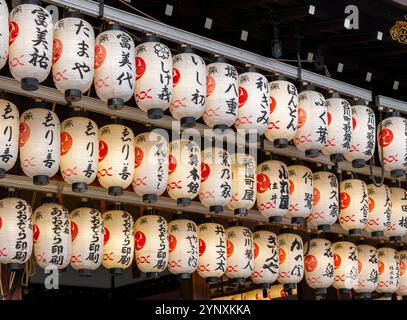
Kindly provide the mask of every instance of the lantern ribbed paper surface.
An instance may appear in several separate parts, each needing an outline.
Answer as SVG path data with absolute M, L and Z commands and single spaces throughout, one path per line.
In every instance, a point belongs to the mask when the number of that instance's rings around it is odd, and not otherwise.
M 114 274 L 121 274 L 123 269 L 125 269 L 131 266 L 133 260 L 135 243 L 134 242 L 134 222 L 132 216 L 127 212 L 120 210 L 113 210 L 105 212 L 102 216 L 104 231 L 103 258 L 103 266 L 108 269 Z
M 90 119 L 82 117 L 72 117 L 61 122 L 61 155 L 60 168 L 63 179 L 72 186 L 73 191 L 85 191 L 88 184 L 92 183 L 96 178 L 98 167 L 99 145 L 98 127 L 96 123 Z
M 328 230 L 330 225 L 334 224 L 336 222 L 339 210 L 339 199 L 338 182 L 335 174 L 325 171 L 320 171 L 313 174 L 313 206 L 311 211 L 307 218 L 307 227 Z
M 237 117 L 238 107 L 238 75 L 235 67 L 225 62 L 215 62 L 207 65 L 207 71 L 206 82 L 207 88 L 205 110 L 203 115 L 203 119 L 208 126 L 214 129 L 219 129 L 223 130 L 233 125 Z
M 205 109 L 206 91 L 206 66 L 204 60 L 199 56 L 191 52 L 192 48 L 188 47 L 186 48 L 181 48 L 181 50 L 185 51 L 173 57 L 173 90 L 172 101 L 169 108 L 172 116 L 178 120 L 181 120 L 181 125 L 185 127 L 190 127 L 195 125 L 195 120 L 200 118 L 202 116 Z
M 380 293 L 389 294 L 396 292 L 399 287 L 400 281 L 400 263 L 399 256 L 398 252 L 394 249 L 389 247 L 382 247 L 378 249 L 378 285 L 376 291 Z
M 179 275 L 179 279 L 190 279 L 192 273 L 196 271 L 198 264 L 199 249 L 198 246 L 198 233 L 197 226 L 193 221 L 185 219 L 177 219 L 168 223 L 169 237 L 169 246 L 168 269 L 171 273 Z
M 134 138 L 133 131 L 126 126 L 115 124 L 107 125 L 99 129 L 99 151 L 98 174 L 98 180 L 101 185 L 109 190 L 109 194 L 114 195 L 121 195 L 124 189 L 128 187 L 131 183 L 133 178 L 135 157 L 134 142 Z
M 38 84 L 46 79 L 51 69 L 52 62 L 53 40 L 53 24 L 51 15 L 46 9 L 34 4 L 22 4 L 17 6 L 10 12 L 9 27 L 10 31 L 9 36 L 9 66 L 12 76 L 20 82 L 23 90 L 33 91 L 38 89 Z
M 336 162 L 344 160 L 344 154 L 346 154 L 351 147 L 352 135 L 352 121 L 351 106 L 345 99 L 333 97 L 326 100 L 327 104 L 328 136 L 325 145 L 322 149 L 323 154 L 330 157 L 331 161 Z
M 172 199 L 176 199 L 179 206 L 186 206 L 190 205 L 192 199 L 198 195 L 201 181 L 201 151 L 199 146 L 196 142 L 183 139 L 172 141 L 169 145 L 170 152 L 169 156 L 168 173 L 168 181 L 167 190 L 168 194 Z
M 382 160 L 382 156 L 381 153 L 383 152 L 383 164 L 385 171 L 389 172 L 394 177 L 398 177 L 403 176 L 407 166 L 407 120 L 399 116 L 395 116 L 384 119 L 378 126 L 377 133 L 378 134 L 377 138 L 379 154 L 379 159 Z
M 236 153 L 231 155 L 232 161 L 232 197 L 228 205 L 229 208 L 234 210 L 236 214 L 246 215 L 250 209 L 254 206 L 256 199 L 256 187 L 255 183 L 256 173 L 256 162 L 253 156 L 249 154 L 240 153 Z
M 9 14 L 7 2 L 4 0 L 0 0 L 0 18 L 1 16 L 0 23 L 0 69 L 4 67 L 7 61 L 9 48 Z M 11 31 L 13 27 L 14 26 L 10 25 Z
M 0 124 L 0 177 L 4 177 L 5 173 L 13 167 L 17 160 L 18 153 L 19 125 L 19 112 L 16 106 L 12 103 L 6 100 L 0 99 L 0 115 L 1 119 Z M 1 11 L 1 4 L 0 9 Z
M 340 189 L 340 203 L 339 222 L 342 228 L 349 231 L 350 234 L 356 234 L 360 233 L 361 229 L 365 228 L 368 222 L 368 192 L 366 184 L 362 180 L 356 179 L 349 179 L 340 182 L 339 191 Z
M 203 278 L 207 278 L 208 282 L 216 282 L 219 277 L 223 276 L 226 270 L 226 240 L 227 242 L 225 230 L 222 225 L 214 223 L 205 223 L 198 226 L 199 230 L 198 236 L 199 242 L 198 274 Z
M 283 80 L 269 82 L 270 108 L 270 113 L 269 117 L 268 128 L 265 133 L 266 138 L 274 143 L 276 147 L 282 148 L 288 146 L 288 141 L 292 140 L 295 136 L 298 124 L 298 93 L 295 85 L 290 82 Z
M 33 244 L 32 209 L 26 201 L 15 197 L 0 200 L 0 263 L 8 265 L 9 269 L 14 271 L 22 268 L 24 264 L 28 261 L 31 256 Z
M 407 297 L 407 275 L 406 271 L 407 267 L 407 249 L 406 251 L 404 247 L 403 250 L 398 251 L 400 262 L 400 280 L 399 287 L 397 291 L 397 294 L 403 297 Z
M 82 276 L 90 276 L 92 270 L 95 270 L 100 267 L 103 259 L 103 242 L 104 238 L 103 231 L 103 222 L 101 213 L 98 210 L 86 207 L 81 207 L 71 212 L 70 216 L 72 241 L 72 250 L 71 265 L 74 269 L 79 270 L 79 274 Z
M 226 276 L 234 280 L 234 283 L 240 284 L 244 284 L 245 280 L 252 274 L 253 268 L 253 237 L 252 232 L 248 228 L 240 226 L 234 226 L 226 229 L 227 245 Z
M 315 157 L 319 155 L 319 152 L 327 142 L 328 136 L 328 125 L 326 99 L 318 92 L 310 90 L 305 90 L 300 93 L 298 97 L 298 127 L 295 135 L 294 142 L 296 146 L 299 150 L 304 152 L 307 157 Z
M 203 205 L 209 208 L 210 212 L 219 212 L 223 211 L 223 207 L 228 204 L 231 198 L 232 177 L 231 166 L 231 159 L 229 153 L 225 150 L 218 147 L 214 147 L 212 148 L 206 148 L 202 153 L 201 176 L 201 186 L 199 194 L 199 198 Z
M 53 61 L 52 70 L 54 83 L 58 90 L 65 94 L 66 101 L 76 101 L 81 99 L 83 93 L 89 90 L 92 84 L 94 75 L 94 47 L 95 38 L 93 28 L 90 24 L 83 19 L 77 16 L 69 16 L 79 14 L 77 13 L 67 11 L 67 16 L 57 22 L 54 27 L 53 49 Z
M 251 275 L 251 280 L 256 284 L 268 286 L 276 281 L 278 276 L 279 260 L 279 251 L 278 247 L 277 236 L 272 232 L 265 230 L 260 230 L 253 233 L 254 260 L 253 265 L 253 271 Z
M 168 168 L 169 164 L 168 159 L 168 152 L 169 146 L 167 138 L 158 131 L 154 131 L 137 135 L 135 139 L 135 151 L 136 155 L 135 160 L 134 178 L 132 183 L 134 191 L 140 196 L 143 196 L 143 202 L 154 202 L 166 190 L 168 182 Z
M 172 100 L 173 82 L 172 76 L 173 70 L 173 62 L 170 49 L 162 43 L 152 40 L 138 45 L 135 50 L 136 54 L 137 76 L 135 84 L 135 99 L 137 104 L 142 110 L 146 111 L 150 119 L 157 119 L 163 117 L 163 111 L 168 108 Z
M 365 228 L 365 230 L 372 233 L 372 235 L 383 235 L 383 231 L 384 231 L 388 228 L 390 224 L 391 214 L 391 192 L 389 187 L 385 185 L 378 187 L 373 184 L 367 185 L 368 193 L 369 199 L 368 197 L 369 205 L 368 222 Z
M 391 194 L 391 201 L 392 205 L 391 210 L 391 214 L 389 227 L 384 232 L 385 236 L 390 237 L 390 240 L 401 240 L 401 238 L 407 234 L 407 212 L 405 208 L 407 207 L 407 190 L 400 188 L 390 188 Z
M 251 133 L 254 129 L 257 134 L 262 135 L 265 131 L 267 129 L 269 117 L 269 106 L 270 100 L 269 95 L 267 78 L 260 73 L 249 70 L 239 75 L 238 79 L 239 87 L 239 98 L 237 120 L 236 118 L 235 126 L 237 129 L 243 129 L 243 134 Z M 236 131 L 240 134 L 240 130 Z
M 290 203 L 287 217 L 291 217 L 292 222 L 300 224 L 304 223 L 304 219 L 308 216 L 312 208 L 313 202 L 313 176 L 312 171 L 308 168 L 304 166 L 300 165 L 293 165 L 288 167 L 289 184 L 290 198 Z
M 167 222 L 161 215 L 145 215 L 136 220 L 135 227 L 134 226 L 135 234 L 135 258 L 138 268 L 143 272 L 147 273 L 149 276 L 156 277 L 158 273 L 164 271 L 167 267 L 169 252 L 169 245 L 168 238 L 169 238 Z
M 345 160 L 352 162 L 353 167 L 360 168 L 365 166 L 365 162 L 370 159 L 373 155 L 375 147 L 376 131 L 376 126 L 375 115 L 372 109 L 362 104 L 357 104 L 352 106 L 352 142 L 351 147 L 345 155 Z
M 283 233 L 278 236 L 279 254 L 279 272 L 278 281 L 282 284 L 284 284 L 287 289 L 295 288 L 295 285 L 301 281 L 304 276 L 304 262 L 303 243 L 301 238 L 299 235 L 291 233 Z
M 44 203 L 34 211 L 34 225 L 33 229 L 34 237 L 34 253 L 36 261 L 40 267 L 44 269 L 50 266 L 54 266 L 60 269 L 64 269 L 69 265 L 71 257 L 71 232 L 68 209 L 56 203 Z
M 360 297 L 365 298 L 370 298 L 371 293 L 376 289 L 378 282 L 378 264 L 377 249 L 370 245 L 365 244 L 357 245 L 358 265 L 358 272 L 357 283 L 353 289 L 358 293 Z
M 109 24 L 107 30 L 101 33 L 96 37 L 95 44 L 94 75 L 94 83 L 97 96 L 106 103 L 109 109 L 121 109 L 124 103 L 132 97 L 134 91 L 135 75 L 135 55 L 133 39 L 125 32 L 120 29 L 117 24 Z
M 58 171 L 60 163 L 60 123 L 57 115 L 52 111 L 42 108 L 32 108 L 24 112 L 20 118 L 19 136 L 20 164 L 25 175 L 33 178 L 34 184 L 48 184 L 48 178 L 54 176 Z
M 289 191 L 288 168 L 283 162 L 275 160 L 270 160 L 265 162 L 264 162 L 257 166 L 257 206 L 263 216 L 273 219 L 277 222 L 282 220 L 282 216 L 288 212 L 289 206 Z
M 358 263 L 357 248 L 353 243 L 345 241 L 335 242 L 332 246 L 333 247 L 334 269 L 334 278 L 333 287 L 340 290 L 344 293 L 353 288 L 354 288 L 357 283 L 358 271 Z
M 319 238 L 310 239 L 305 248 L 305 258 L 304 262 L 305 270 L 305 278 L 308 285 L 315 290 L 315 294 L 322 294 L 326 293 L 326 289 L 332 285 L 334 278 L 334 269 L 332 247 L 331 242 L 325 239 Z

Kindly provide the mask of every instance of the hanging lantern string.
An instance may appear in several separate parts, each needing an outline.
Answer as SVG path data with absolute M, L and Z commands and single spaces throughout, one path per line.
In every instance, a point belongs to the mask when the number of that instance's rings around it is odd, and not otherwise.
M 155 21 L 160 22 L 159 20 L 151 16 L 140 10 L 136 8 L 130 4 L 122 0 L 119 0 L 119 2 L 123 4 L 132 9 L 138 13 L 145 16 L 150 19 Z
M 371 157 L 369 163 L 371 180 L 376 187 L 381 187 L 384 183 L 384 161 L 383 143 L 382 124 L 382 115 L 383 111 L 382 108 L 379 112 L 379 137 L 380 141 L 378 144 L 378 152 L 380 147 L 381 149 L 381 157 L 380 155 L 381 161 L 381 176 L 379 182 L 377 182 L 373 173 L 373 157 Z

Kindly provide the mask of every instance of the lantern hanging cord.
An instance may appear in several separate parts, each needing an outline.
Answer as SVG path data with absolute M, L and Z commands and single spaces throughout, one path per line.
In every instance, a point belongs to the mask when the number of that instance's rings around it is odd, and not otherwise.
M 381 163 L 381 173 L 380 182 L 377 182 L 373 173 L 373 155 L 370 159 L 369 164 L 370 170 L 370 174 L 373 184 L 377 187 L 381 187 L 384 183 L 384 174 L 385 176 L 384 167 L 384 158 L 383 145 L 382 124 L 382 110 L 380 110 L 379 113 L 379 124 L 378 128 L 379 132 L 379 135 L 378 152 L 380 147 L 381 149 L 381 153 L 380 157 Z
M 132 9 L 138 13 L 143 15 L 150 19 L 155 21 L 160 22 L 159 20 L 151 16 L 140 10 L 136 8 L 130 4 L 122 0 L 119 0 L 119 2 L 123 4 Z
M 17 272 L 13 272 L 10 277 L 10 282 L 9 289 L 8 291 L 4 293 L 2 287 L 1 290 L 0 300 L 4 300 L 7 298 L 12 298 L 16 291 L 19 285 L 21 279 L 21 275 L 22 275 L 21 271 L 15 271 Z

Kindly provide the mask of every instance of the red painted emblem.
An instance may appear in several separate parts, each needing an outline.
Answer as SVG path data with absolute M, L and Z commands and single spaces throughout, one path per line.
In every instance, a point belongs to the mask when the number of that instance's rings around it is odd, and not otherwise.
M 28 140 L 30 136 L 30 129 L 27 123 L 23 122 L 19 124 L 19 147 L 21 148 L 25 145 Z
M 234 250 L 234 246 L 232 242 L 228 240 L 227 241 L 227 257 L 229 257 L 233 254 Z
M 355 118 L 353 116 L 352 119 L 352 126 L 354 131 L 357 123 L 357 122 Z
M 141 250 L 144 246 L 146 242 L 146 238 L 145 234 L 141 231 L 137 231 L 135 234 L 135 248 L 137 251 Z
M 289 180 L 289 193 L 291 196 L 294 192 L 295 188 L 294 182 L 293 184 L 292 180 Z
M 330 125 L 332 118 L 331 114 L 330 113 L 330 112 L 327 113 L 328 127 Z
M 173 252 L 175 249 L 177 244 L 177 240 L 175 236 L 171 234 L 169 236 L 169 252 Z
M 209 165 L 203 162 L 201 164 L 201 182 L 203 182 L 209 177 L 210 173 L 210 169 Z
M 403 276 L 406 270 L 407 266 L 406 262 L 404 261 L 400 261 L 400 276 Z
M 362 263 L 359 259 L 358 261 L 358 273 L 361 273 L 362 269 Z
M 378 142 L 381 147 L 386 147 L 391 144 L 391 143 L 393 140 L 393 134 L 391 130 L 389 129 L 382 129 L 379 133 Z
M 71 235 L 72 241 L 76 241 L 75 240 L 78 234 L 78 228 L 77 224 L 73 221 L 71 221 Z
M 261 173 L 257 175 L 257 192 L 262 193 L 264 193 L 270 187 L 271 183 L 270 179 L 266 174 L 262 173 Z
M 17 23 L 13 21 L 12 20 L 9 24 L 9 46 L 11 46 L 17 37 L 19 33 L 19 28 Z
M 110 238 L 110 232 L 108 228 L 106 227 L 104 227 L 104 244 L 105 246 L 108 242 Z
M 378 263 L 378 267 L 379 275 L 383 273 L 385 269 L 385 263 L 384 265 L 383 261 L 379 260 Z
M 279 264 L 283 264 L 285 262 L 286 258 L 286 253 L 284 249 L 280 247 L 279 250 Z
M 100 140 L 99 143 L 99 162 L 103 161 L 105 158 L 108 152 L 108 145 L 102 140 Z
M 246 89 L 243 87 L 239 87 L 239 108 L 241 108 L 246 102 L 248 98 L 248 94 Z
M 53 64 L 56 64 L 60 58 L 62 54 L 63 48 L 63 44 L 61 40 L 59 39 L 54 38 L 53 41 Z
M 199 256 L 202 256 L 204 253 L 206 249 L 206 245 L 204 241 L 205 240 L 199 239 Z
M 144 153 L 142 149 L 138 147 L 135 147 L 135 168 L 139 167 L 142 162 L 144 157 Z
M 136 67 L 136 80 L 140 79 L 144 74 L 146 69 L 146 65 L 144 60 L 140 57 L 136 57 L 135 59 Z
M 174 87 L 177 86 L 177 85 L 179 82 L 181 74 L 180 73 L 178 69 L 177 68 L 173 68 L 173 85 Z
M 338 269 L 340 267 L 341 263 L 341 257 L 339 255 L 335 253 L 333 256 L 334 260 L 334 269 Z
M 61 133 L 61 156 L 67 154 L 72 146 L 73 142 L 72 136 L 67 132 L 66 131 Z
M 206 78 L 206 82 L 207 88 L 206 97 L 209 97 L 215 90 L 216 86 L 216 82 L 214 78 L 208 75 Z
M 341 192 L 340 195 L 340 208 L 341 210 L 345 209 L 350 205 L 351 199 L 348 193 L 344 192 Z
M 33 224 L 33 239 L 34 243 L 38 240 L 40 235 L 40 231 L 37 225 L 35 224 Z
M 2 218 L 0 216 L 0 231 L 2 227 Z
M 171 154 L 169 156 L 169 170 L 168 174 L 172 174 L 175 170 L 177 166 L 177 161 L 175 157 Z
M 276 99 L 275 101 L 274 97 L 270 96 L 270 107 L 269 105 L 270 110 L 270 114 L 273 113 L 276 107 Z
M 314 271 L 317 266 L 317 260 L 315 256 L 311 255 L 307 255 L 304 261 L 305 269 L 307 272 L 311 272 Z
M 375 206 L 375 200 L 374 202 L 373 198 L 369 197 L 368 200 L 369 208 L 369 212 L 372 212 Z
M 313 204 L 314 206 L 318 204 L 320 200 L 320 192 L 317 188 L 313 188 Z
M 103 64 L 106 57 L 106 49 L 100 44 L 96 44 L 95 48 L 94 61 L 94 68 L 97 69 Z
M 307 119 L 307 114 L 305 110 L 301 108 L 299 108 L 298 111 L 298 128 L 301 128 L 305 123 Z
M 255 241 L 254 244 L 254 259 L 256 259 L 259 254 L 259 247 L 257 243 Z

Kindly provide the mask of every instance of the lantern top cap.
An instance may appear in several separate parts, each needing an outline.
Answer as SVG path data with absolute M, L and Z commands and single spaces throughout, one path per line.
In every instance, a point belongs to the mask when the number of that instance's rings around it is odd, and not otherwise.
M 242 69 L 242 73 L 251 72 L 256 72 L 257 74 L 258 70 L 255 66 L 249 65 L 245 65 Z
M 41 204 L 54 203 L 56 203 L 56 198 L 55 194 L 49 193 L 47 193 L 43 198 L 41 202 Z
M 40 6 L 42 5 L 41 1 L 37 0 L 21 0 L 20 3 L 20 5 L 27 4 L 37 5 Z
M 380 243 L 377 245 L 377 249 L 384 248 L 388 248 L 392 249 L 389 245 L 388 243 L 382 242 L 384 243 Z
M 286 76 L 279 74 L 275 74 L 277 75 L 274 75 L 271 77 L 271 81 L 288 81 L 288 78 Z
M 218 55 L 215 55 L 211 58 L 210 63 L 222 62 L 220 63 L 227 63 L 227 61 L 225 57 L 223 56 Z
M 256 225 L 254 229 L 256 231 L 271 231 L 271 229 L 270 225 L 264 224 L 259 224 L 261 225 Z
M 180 54 L 185 53 L 189 53 L 193 54 L 195 53 L 195 49 L 188 45 L 184 44 L 182 44 L 179 49 L 179 52 Z
M 83 16 L 79 11 L 75 10 L 68 10 L 63 13 L 63 18 L 76 18 L 83 19 Z
M 114 30 L 123 31 L 123 29 L 121 25 L 119 23 L 115 22 L 109 22 L 107 26 L 106 27 L 106 31 Z
M 327 96 L 328 100 L 330 98 L 341 98 L 341 95 L 337 92 L 329 91 L 331 92 L 328 92 Z
M 142 38 L 142 42 L 160 42 L 160 38 L 156 35 L 149 33 L 145 33 L 147 34 L 144 34 Z
M 316 87 L 314 85 L 310 84 L 303 84 L 301 87 L 301 91 L 316 91 Z
M 367 105 L 365 100 L 358 98 L 354 100 L 353 100 L 351 104 L 352 106 L 359 105 L 365 106 Z

